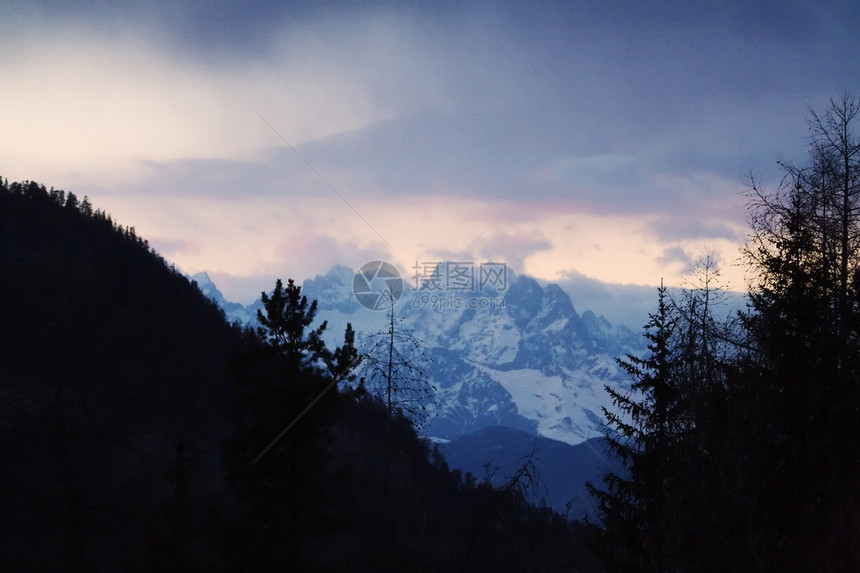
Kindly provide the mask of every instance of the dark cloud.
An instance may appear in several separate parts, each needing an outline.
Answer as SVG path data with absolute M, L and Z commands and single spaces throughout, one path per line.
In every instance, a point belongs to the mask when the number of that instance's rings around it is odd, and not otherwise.
M 295 61 L 338 60 L 356 65 L 379 100 L 395 102 L 421 97 L 409 87 L 422 75 L 441 91 L 415 111 L 392 120 L 295 146 L 316 170 L 348 191 L 390 195 L 467 192 L 472 197 L 570 197 L 590 212 L 659 212 L 680 204 L 683 193 L 708 195 L 709 191 L 668 189 L 661 186 L 660 175 L 714 174 L 737 182 L 751 167 L 769 175 L 780 152 L 791 158 L 802 156 L 805 107 L 860 77 L 843 63 L 860 45 L 849 25 L 858 10 L 852 3 L 804 4 L 658 2 L 554 3 L 530 10 L 512 2 L 427 9 L 416 3 L 259 3 L 154 2 L 144 7 L 120 2 L 104 16 L 101 4 L 65 3 L 47 18 L 84 20 L 95 26 L 153 26 L 175 39 L 175 50 L 206 60 L 245 58 L 267 61 L 284 42 L 296 49 Z M 299 194 L 315 179 L 287 147 L 257 163 L 176 161 L 155 166 L 158 180 L 191 193 L 276 193 L 280 183 Z M 398 53 L 375 64 L 361 55 L 380 56 L 387 49 Z
M 479 237 L 470 245 L 463 247 L 470 249 L 456 251 L 443 248 L 431 249 L 430 254 L 436 261 L 471 261 L 476 263 L 487 262 L 504 262 L 513 272 L 522 273 L 524 268 L 524 260 L 535 253 L 552 250 L 552 244 L 543 236 L 531 234 L 514 234 L 494 229 Z
M 63 168 L 80 174 L 75 192 L 100 188 L 71 150 L 94 147 L 79 160 L 134 163 L 144 175 L 127 176 L 110 193 L 162 198 L 272 198 L 301 201 L 305 213 L 337 204 L 337 215 L 371 217 L 363 206 L 419 197 L 486 202 L 488 214 L 478 231 L 500 214 L 491 232 L 472 247 L 452 245 L 442 236 L 434 256 L 503 258 L 520 267 L 527 256 L 548 250 L 557 238 L 517 234 L 504 224 L 554 213 L 659 216 L 650 230 L 659 242 L 736 240 L 745 217 L 742 194 L 750 168 L 768 184 L 779 181 L 778 157 L 802 162 L 808 141 L 805 120 L 809 105 L 820 110 L 829 97 L 860 84 L 860 69 L 852 61 L 860 46 L 860 3 L 832 2 L 558 2 L 535 5 L 512 2 L 441 3 L 253 2 L 155 2 L 5 3 L 0 9 L 0 50 L 15 55 L 2 64 L 8 92 L 19 98 L 0 119 L 16 127 L 16 142 L 0 150 L 8 158 L 34 140 L 40 142 L 14 158 L 35 165 L 64 159 Z M 61 86 L 72 84 L 50 67 L 56 56 L 78 51 L 91 83 L 79 90 L 67 116 L 83 117 L 85 104 L 105 96 L 104 108 L 121 99 L 111 115 L 96 109 L 77 123 L 49 114 L 70 98 L 65 90 L 37 88 L 22 96 L 20 86 L 49 74 Z M 361 264 L 363 258 L 386 255 L 386 248 L 359 248 L 321 236 L 306 243 L 280 238 L 282 262 L 287 269 L 303 252 L 318 265 L 299 272 L 317 272 L 336 263 Z M 690 260 L 684 250 L 672 245 L 659 259 L 674 266 Z M 92 54 L 101 55 L 128 75 L 87 67 Z M 160 246 L 167 254 L 185 252 L 194 246 L 163 240 Z M 23 74 L 14 64 L 32 52 L 35 74 Z M 100 143 L 122 151 L 105 158 Z M 134 78 L 156 89 L 135 91 Z M 28 113 L 34 129 L 17 128 Z
M 664 249 L 662 255 L 657 260 L 660 265 L 665 266 L 680 263 L 685 267 L 688 267 L 693 261 L 692 257 L 685 252 L 684 249 L 678 246 L 673 246 Z
M 8 3 L 16 6 L 5 9 L 15 15 L 17 20 L 50 28 L 61 29 L 71 26 L 80 26 L 92 31 L 120 33 L 130 30 L 147 34 L 156 33 L 167 38 L 171 49 L 199 58 L 250 56 L 264 53 L 279 34 L 322 17 L 333 14 L 336 3 L 296 1 L 285 2 L 267 1 L 240 2 L 236 1 L 215 2 L 201 1 L 174 2 L 167 0 L 152 0 L 143 3 L 130 0 L 114 2 L 83 2 L 70 0 L 47 3 Z
M 226 159 L 179 159 L 160 162 L 152 161 L 141 162 L 148 170 L 143 183 L 135 182 L 123 190 L 128 193 L 137 194 L 143 188 L 149 194 L 160 195 L 219 198 L 264 197 L 282 198 L 286 197 L 307 198 L 331 195 L 332 191 L 325 182 L 291 151 L 270 154 L 258 161 Z
M 651 224 L 651 228 L 657 238 L 662 241 L 669 242 L 685 240 L 700 240 L 705 242 L 709 240 L 724 239 L 729 241 L 741 243 L 745 238 L 745 234 L 734 227 L 728 225 L 721 221 L 711 221 L 699 219 L 664 217 Z
M 370 192 L 387 194 L 446 193 L 468 188 L 472 195 L 490 197 L 513 196 L 539 183 L 537 170 L 562 151 L 559 147 L 565 145 L 565 134 L 560 131 L 556 122 L 500 113 L 443 113 L 429 110 L 412 116 L 302 145 L 299 151 L 323 173 L 350 172 L 369 172 L 373 174 L 374 187 Z

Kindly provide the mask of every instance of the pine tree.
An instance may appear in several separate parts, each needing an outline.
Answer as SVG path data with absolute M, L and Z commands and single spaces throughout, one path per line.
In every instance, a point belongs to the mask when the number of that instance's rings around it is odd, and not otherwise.
M 350 374 L 357 362 L 353 329 L 347 325 L 344 345 L 331 352 L 321 339 L 327 323 L 313 327 L 317 305 L 301 295 L 301 288 L 290 279 L 285 287 L 279 279 L 270 295 L 263 293 L 264 311 L 257 312 L 261 327 L 255 332 L 246 332 L 245 349 L 236 357 L 234 368 L 236 391 L 233 435 L 224 442 L 222 458 L 229 485 L 242 503 L 242 509 L 225 529 L 224 558 L 227 565 L 255 570 L 276 567 L 294 567 L 301 562 L 302 536 L 325 527 L 324 523 L 330 518 L 324 500 L 328 495 L 318 477 L 326 463 L 326 429 L 339 402 L 337 383 Z
M 307 297 L 301 295 L 301 287 L 296 285 L 292 279 L 288 279 L 286 288 L 278 278 L 271 294 L 261 293 L 261 298 L 264 309 L 257 311 L 257 320 L 261 326 L 257 328 L 257 335 L 268 344 L 272 351 L 284 358 L 287 367 L 298 369 L 306 368 L 311 369 L 319 368 L 330 360 L 331 355 L 321 338 L 328 324 L 323 323 L 314 329 L 308 329 L 316 317 L 317 305 L 316 301 L 308 303 Z
M 610 430 L 606 438 L 612 454 L 621 462 L 623 472 L 610 472 L 604 476 L 604 489 L 587 484 L 597 503 L 599 523 L 595 524 L 601 538 L 601 550 L 614 569 L 665 571 L 677 543 L 668 502 L 673 485 L 673 460 L 676 447 L 684 431 L 681 393 L 675 380 L 672 340 L 675 325 L 665 288 L 662 284 L 658 291 L 658 306 L 646 327 L 649 354 L 645 358 L 629 355 L 618 363 L 635 380 L 630 395 L 606 387 L 617 411 L 603 410 Z

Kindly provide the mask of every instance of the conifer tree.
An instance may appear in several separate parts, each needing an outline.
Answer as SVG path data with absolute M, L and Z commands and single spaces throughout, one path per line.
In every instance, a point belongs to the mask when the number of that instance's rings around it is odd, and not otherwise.
M 271 294 L 261 293 L 261 298 L 264 309 L 257 311 L 257 320 L 261 326 L 257 328 L 257 335 L 267 343 L 271 350 L 283 357 L 290 368 L 320 368 L 320 362 L 327 363 L 331 356 L 322 339 L 322 335 L 327 327 L 326 321 L 313 329 L 308 330 L 316 317 L 317 305 L 316 301 L 308 303 L 307 297 L 301 294 L 301 287 L 295 284 L 293 279 L 289 279 L 286 288 L 278 278 Z
M 812 110 L 809 122 L 811 134 L 809 160 L 801 165 L 783 164 L 786 176 L 776 193 L 766 193 L 753 181 L 751 215 L 754 233 L 745 253 L 754 272 L 751 298 L 755 313 L 747 322 L 759 379 L 755 401 L 768 416 L 752 415 L 753 422 L 773 428 L 768 450 L 769 486 L 757 501 L 762 533 L 759 551 L 773 557 L 774 563 L 826 569 L 836 567 L 855 568 L 860 562 L 857 545 L 860 540 L 856 508 L 860 502 L 855 476 L 860 469 L 860 448 L 855 437 L 860 430 L 860 330 L 858 307 L 858 278 L 860 274 L 860 141 L 855 132 L 860 103 L 848 94 L 832 101 L 821 116 Z
M 313 326 L 317 305 L 301 295 L 301 288 L 289 279 L 285 287 L 279 279 L 271 294 L 262 293 L 264 311 L 258 311 L 259 329 L 246 333 L 245 349 L 236 358 L 234 369 L 236 391 L 233 435 L 224 442 L 222 459 L 230 486 L 242 502 L 242 509 L 225 531 L 224 559 L 229 566 L 246 567 L 252 570 L 296 566 L 300 561 L 302 535 L 321 528 L 320 522 L 329 519 L 324 501 L 326 493 L 318 477 L 326 462 L 325 429 L 338 403 L 337 384 L 357 363 L 353 329 L 347 325 L 344 345 L 332 352 L 321 340 L 327 323 Z
M 630 395 L 606 387 L 618 411 L 603 410 L 610 430 L 606 438 L 611 451 L 620 460 L 623 470 L 604 475 L 604 490 L 588 483 L 589 489 L 597 502 L 599 523 L 595 524 L 601 540 L 601 549 L 613 568 L 624 570 L 663 570 L 667 567 L 676 543 L 668 500 L 673 483 L 673 464 L 674 450 L 684 430 L 681 394 L 673 370 L 672 338 L 675 326 L 665 286 L 658 288 L 658 306 L 646 327 L 646 337 L 649 341 L 648 354 L 645 358 L 629 355 L 618 363 L 634 380 Z

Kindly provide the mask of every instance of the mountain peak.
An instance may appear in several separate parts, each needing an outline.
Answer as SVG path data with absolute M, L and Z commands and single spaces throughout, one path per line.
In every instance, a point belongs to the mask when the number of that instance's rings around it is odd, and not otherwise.
M 540 314 L 544 292 L 536 280 L 530 277 L 522 275 L 516 278 L 510 286 L 505 296 L 505 307 L 509 315 L 513 318 L 518 328 L 526 328 L 531 321 Z
M 204 285 L 214 285 L 212 281 L 207 272 L 199 272 L 195 274 L 190 277 L 191 280 L 197 282 L 198 286 L 203 289 Z
M 575 309 L 569 295 L 556 284 L 549 284 L 543 289 L 535 279 L 525 276 L 519 276 L 513 283 L 505 296 L 506 308 L 519 328 L 532 330 L 546 328 L 551 324 L 561 320 L 568 320 L 576 323 L 580 323 L 580 318 Z
M 227 302 L 223 295 L 206 272 L 199 272 L 189 277 L 190 280 L 195 283 L 200 291 L 208 298 L 223 308 L 224 304 Z
M 339 280 L 345 278 L 352 279 L 355 272 L 352 268 L 340 264 L 336 264 L 324 275 L 316 275 L 315 279 L 325 278 L 333 280 L 337 279 Z
M 355 298 L 352 288 L 355 271 L 343 265 L 335 265 L 324 275 L 317 275 L 312 279 L 305 280 L 302 286 L 302 293 L 310 300 L 316 300 L 319 309 L 336 310 L 347 313 L 351 313 L 358 309 L 360 305 Z

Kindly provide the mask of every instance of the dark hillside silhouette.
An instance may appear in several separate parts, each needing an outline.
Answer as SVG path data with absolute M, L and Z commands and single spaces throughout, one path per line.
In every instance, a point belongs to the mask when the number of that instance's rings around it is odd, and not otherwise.
M 218 448 L 228 426 L 230 385 L 225 364 L 239 333 L 226 324 L 220 311 L 129 228 L 118 225 L 84 199 L 28 182 L 7 184 L 0 185 L 0 487 L 0 568 L 11 570 L 116 568 L 140 558 L 145 534 L 160 528 L 174 488 L 165 474 L 180 442 L 190 468 L 187 476 L 197 497 L 219 490 Z
M 346 330 L 342 347 L 328 350 L 320 337 L 326 325 L 315 323 L 315 301 L 307 301 L 291 280 L 263 296 L 265 313 L 258 332 L 230 327 L 219 310 L 129 228 L 121 226 L 84 199 L 32 183 L 1 183 L 0 188 L 0 509 L 0 570 L 266 571 L 271 569 L 406 571 L 473 570 L 514 571 L 596 570 L 577 526 L 548 509 L 529 506 L 518 481 L 496 489 L 449 469 L 443 457 L 418 438 L 410 420 L 371 396 L 351 371 L 357 360 L 352 329 Z M 356 388 L 340 391 L 337 381 L 350 379 Z

